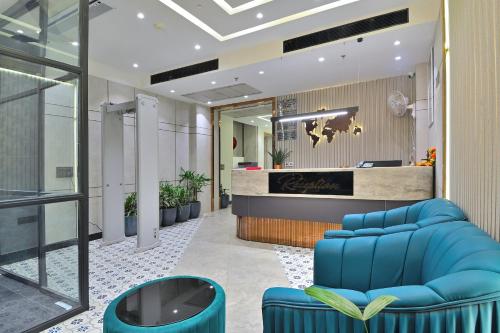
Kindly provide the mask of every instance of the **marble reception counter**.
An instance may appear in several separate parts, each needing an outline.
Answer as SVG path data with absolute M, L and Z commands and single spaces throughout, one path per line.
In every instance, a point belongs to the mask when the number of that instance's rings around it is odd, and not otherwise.
M 238 226 L 238 237 L 243 239 L 296 246 L 313 247 L 316 241 L 321 239 L 325 230 L 341 229 L 341 223 L 344 215 L 354 213 L 366 213 L 372 211 L 385 210 L 407 205 L 433 197 L 433 167 L 388 167 L 382 168 L 294 169 L 249 171 L 238 169 L 232 170 L 232 213 L 237 216 Z

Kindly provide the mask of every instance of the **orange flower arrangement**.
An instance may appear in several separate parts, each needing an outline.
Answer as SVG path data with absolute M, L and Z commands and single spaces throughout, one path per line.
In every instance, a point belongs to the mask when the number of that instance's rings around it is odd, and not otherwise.
M 428 149 L 427 150 L 427 158 L 422 160 L 421 162 L 417 162 L 416 166 L 434 166 L 436 161 L 437 151 L 436 147 L 432 147 Z

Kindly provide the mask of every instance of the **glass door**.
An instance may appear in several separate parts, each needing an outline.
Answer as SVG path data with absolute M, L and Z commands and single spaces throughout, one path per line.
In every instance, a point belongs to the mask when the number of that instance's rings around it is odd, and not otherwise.
M 87 59 L 88 1 L 81 0 L 1 0 L 0 5 L 0 317 L 0 331 L 26 332 L 39 331 L 84 311 L 88 306 L 88 247 L 87 114 Z

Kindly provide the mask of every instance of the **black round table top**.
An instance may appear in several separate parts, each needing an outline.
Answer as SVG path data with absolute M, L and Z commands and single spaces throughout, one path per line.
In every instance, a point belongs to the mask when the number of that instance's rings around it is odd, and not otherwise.
M 183 321 L 196 315 L 208 307 L 213 301 L 215 297 L 215 288 L 209 283 L 203 280 L 192 278 L 173 278 L 175 279 L 162 280 L 137 289 L 119 302 L 116 309 L 116 314 L 119 320 L 133 326 L 149 327 L 162 326 L 178 322 Z

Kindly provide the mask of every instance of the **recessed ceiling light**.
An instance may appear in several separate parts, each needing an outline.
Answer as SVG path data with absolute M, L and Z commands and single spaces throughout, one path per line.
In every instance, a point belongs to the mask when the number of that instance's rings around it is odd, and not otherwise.
M 18 34 L 24 34 L 24 31 L 20 29 L 16 31 Z
M 394 42 L 394 46 L 398 46 L 402 43 L 398 40 L 397 40 Z
M 209 105 L 213 103 L 210 101 L 208 101 L 207 104 L 209 104 Z
M 247 95 L 244 96 L 245 100 L 246 99 L 250 97 Z
M 134 68 L 138 68 L 140 66 L 136 63 L 134 63 L 133 66 Z
M 138 13 L 137 14 L 137 18 L 142 19 L 146 18 L 145 17 L 144 13 L 140 12 Z
M 175 93 L 175 90 L 172 89 L 171 91 L 170 89 L 170 93 Z
M 318 60 L 320 62 L 324 62 L 325 60 L 325 58 L 323 57 L 319 57 Z
M 195 50 L 200 50 L 201 49 L 201 45 L 197 44 L 194 46 Z
M 211 81 L 211 84 L 214 85 L 218 82 L 215 81 Z
M 395 59 L 397 61 L 399 61 L 403 58 L 400 56 L 396 56 Z
M 76 47 L 77 46 L 79 46 L 79 43 L 77 41 L 73 41 L 71 44 Z
M 255 121 L 253 120 L 251 120 L 251 123 L 255 123 Z
M 260 12 L 259 13 L 258 12 L 256 16 L 257 18 L 258 19 L 262 19 L 264 15 Z
M 259 70 L 259 75 L 263 75 L 265 73 L 262 69 L 260 72 Z

